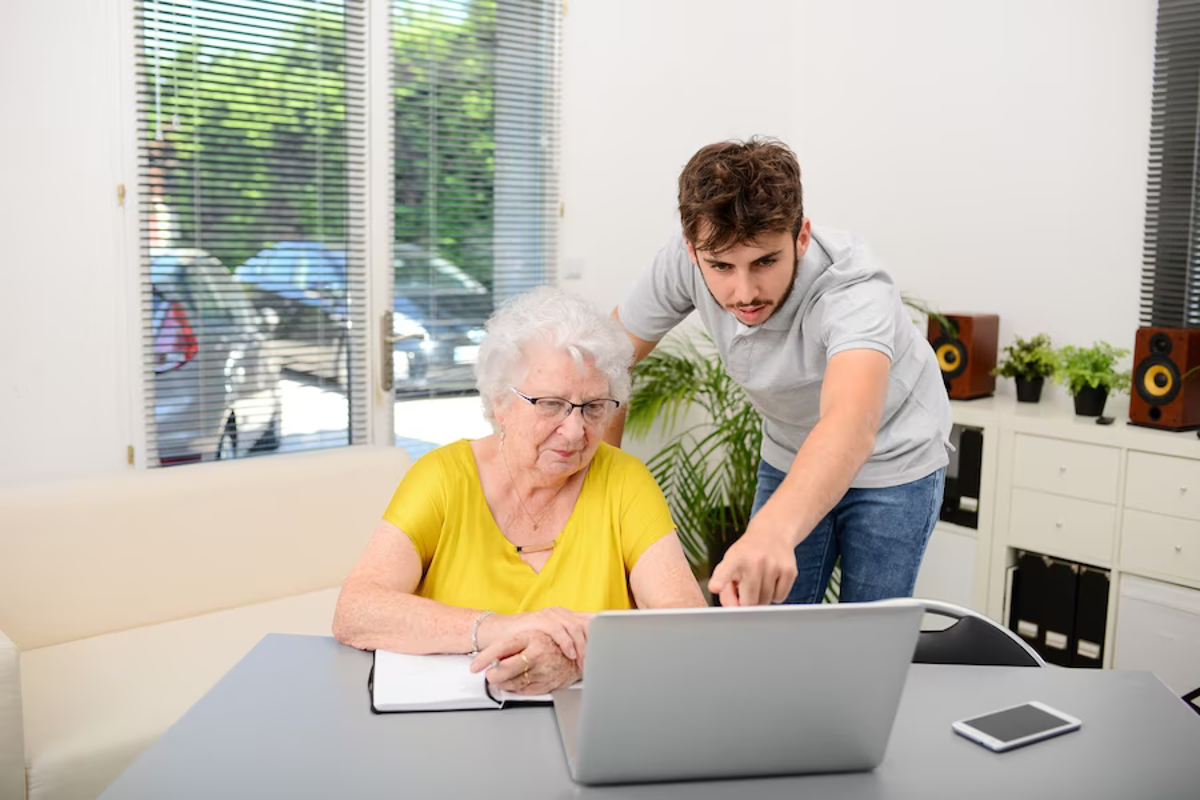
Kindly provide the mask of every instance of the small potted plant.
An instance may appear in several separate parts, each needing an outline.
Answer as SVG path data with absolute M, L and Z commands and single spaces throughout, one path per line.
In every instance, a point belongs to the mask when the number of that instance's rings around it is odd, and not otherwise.
M 1028 340 L 1017 336 L 1012 343 L 1004 348 L 1001 361 L 991 373 L 996 376 L 1012 378 L 1016 381 L 1017 399 L 1021 402 L 1038 402 L 1046 378 L 1054 373 L 1055 358 L 1048 335 L 1040 333 Z
M 1115 367 L 1117 360 L 1129 354 L 1129 349 L 1115 348 L 1107 342 L 1100 341 L 1087 348 L 1066 345 L 1055 352 L 1054 380 L 1065 386 L 1073 397 L 1077 415 L 1098 417 L 1102 414 L 1108 394 L 1129 389 L 1131 376 L 1129 371 L 1118 372 Z

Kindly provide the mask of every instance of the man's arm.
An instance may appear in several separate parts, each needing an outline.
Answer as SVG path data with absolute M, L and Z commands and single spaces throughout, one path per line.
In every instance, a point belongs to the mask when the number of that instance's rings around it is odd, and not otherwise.
M 882 418 L 888 384 L 889 358 L 877 350 L 855 349 L 840 352 L 830 359 L 823 380 L 820 404 L 820 418 L 798 452 L 784 481 L 751 521 L 744 535 L 729 549 L 723 561 L 714 570 L 709 585 L 710 591 L 720 595 L 722 605 L 752 605 L 784 601 L 796 577 L 794 549 L 839 501 L 873 451 L 876 433 Z
M 621 326 L 633 345 L 634 351 L 634 359 L 631 368 L 645 358 L 655 347 L 657 342 L 645 340 L 632 334 L 621 322 L 617 308 L 613 308 L 612 315 Z M 627 409 L 622 406 L 614 416 L 605 432 L 602 440 L 618 449 L 621 445 Z

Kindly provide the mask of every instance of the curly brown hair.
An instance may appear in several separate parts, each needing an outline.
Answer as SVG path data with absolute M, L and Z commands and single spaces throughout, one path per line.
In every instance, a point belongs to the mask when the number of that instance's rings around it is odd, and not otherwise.
M 804 218 L 800 167 L 793 150 L 774 138 L 754 137 L 747 141 L 726 141 L 704 146 L 691 158 L 680 175 L 678 201 L 684 235 L 696 249 L 719 252 L 736 245 L 753 243 L 759 236 L 791 230 L 793 237 L 799 234 Z

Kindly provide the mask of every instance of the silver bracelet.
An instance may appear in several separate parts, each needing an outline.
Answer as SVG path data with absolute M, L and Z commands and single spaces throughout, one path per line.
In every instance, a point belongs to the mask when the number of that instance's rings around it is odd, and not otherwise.
M 479 650 L 478 639 L 478 631 L 481 623 L 486 617 L 495 613 L 490 610 L 485 610 L 476 616 L 472 624 L 471 633 L 471 637 L 472 655 L 478 654 Z

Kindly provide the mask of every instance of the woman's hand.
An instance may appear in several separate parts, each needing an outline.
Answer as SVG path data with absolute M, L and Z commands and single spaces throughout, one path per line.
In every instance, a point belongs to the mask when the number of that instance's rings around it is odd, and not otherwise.
M 490 684 L 506 691 L 521 694 L 545 694 L 579 680 L 582 673 L 575 660 L 567 657 L 555 641 L 546 632 L 527 628 L 495 642 L 480 652 L 470 665 L 472 673 L 487 669 L 486 678 Z
M 539 631 L 549 636 L 564 656 L 575 662 L 582 673 L 586 649 L 587 627 L 591 615 L 577 613 L 562 607 L 553 607 L 530 612 L 511 615 L 491 615 L 485 618 L 479 629 L 480 650 L 488 649 L 493 643 L 509 640 L 518 633 L 530 631 Z

